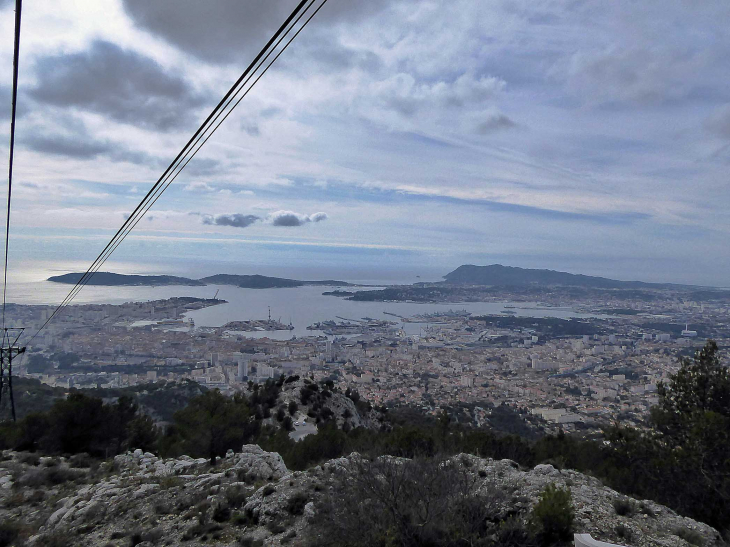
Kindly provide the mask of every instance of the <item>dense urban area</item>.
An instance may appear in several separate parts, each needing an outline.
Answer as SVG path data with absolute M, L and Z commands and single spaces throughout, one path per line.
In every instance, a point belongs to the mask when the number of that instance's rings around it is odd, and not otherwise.
M 495 407 L 510 407 L 528 426 L 544 432 L 598 429 L 615 421 L 640 426 L 645 423 L 651 407 L 657 403 L 657 385 L 679 369 L 679 358 L 692 355 L 709 338 L 715 339 L 724 353 L 730 337 L 728 295 L 722 291 L 705 291 L 682 288 L 605 289 L 597 300 L 595 290 L 571 298 L 565 287 L 542 288 L 536 305 L 534 290 L 505 287 L 487 297 L 483 287 L 458 287 L 459 295 L 470 292 L 482 298 L 517 303 L 501 314 L 482 317 L 459 311 L 457 301 L 453 311 L 407 317 L 392 316 L 393 321 L 355 320 L 312 325 L 329 333 L 281 340 L 267 338 L 264 332 L 292 328 L 272 319 L 235 322 L 216 328 L 197 327 L 184 315 L 189 311 L 225 303 L 216 299 L 182 298 L 114 305 L 81 305 L 68 307 L 33 343 L 25 355 L 15 361 L 14 373 L 59 388 L 117 388 L 155 383 L 193 382 L 229 394 L 283 375 L 297 375 L 317 381 L 331 380 L 342 392 L 350 388 L 375 405 L 412 407 L 436 416 L 444 409 L 457 410 L 456 420 L 478 426 L 488 426 Z M 9 326 L 22 325 L 31 333 L 47 319 L 53 307 L 11 305 Z M 549 318 L 549 309 L 566 306 L 593 317 L 578 319 Z M 536 318 L 516 315 L 518 310 L 532 306 L 540 308 L 548 317 Z M 420 335 L 405 335 L 404 323 L 418 323 Z M 448 298 L 448 288 L 439 287 L 443 298 Z M 255 330 L 258 338 L 246 337 Z

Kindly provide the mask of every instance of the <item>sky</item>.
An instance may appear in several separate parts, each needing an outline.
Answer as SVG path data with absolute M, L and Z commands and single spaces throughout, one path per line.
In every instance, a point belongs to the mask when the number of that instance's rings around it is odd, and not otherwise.
M 725 0 L 572 1 L 532 0 L 330 0 L 216 133 L 113 256 L 155 271 L 185 263 L 212 261 L 230 273 L 356 268 L 445 274 L 463 263 L 545 268 L 617 278 L 729 286 L 730 173 L 730 4 Z M 24 2 L 9 264 L 18 271 L 31 261 L 90 263 L 294 6 L 293 0 L 122 0 L 64 1 L 33 0 Z M 0 0 L 0 169 L 7 174 L 14 1 Z

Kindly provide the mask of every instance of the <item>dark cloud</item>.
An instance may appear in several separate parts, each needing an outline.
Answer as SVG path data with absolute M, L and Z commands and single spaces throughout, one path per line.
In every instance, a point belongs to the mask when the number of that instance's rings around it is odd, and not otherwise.
M 309 221 L 308 220 L 297 215 L 292 213 L 283 213 L 272 217 L 272 223 L 274 226 L 291 227 L 301 226 L 302 225 Z
M 202 223 L 208 225 L 229 226 L 239 228 L 244 228 L 249 226 L 260 220 L 260 217 L 253 215 L 246 215 L 235 213 L 237 214 L 206 215 L 202 215 Z
M 57 134 L 46 135 L 40 134 L 34 134 L 23 139 L 22 144 L 31 150 L 42 153 L 79 159 L 90 159 L 105 157 L 114 162 L 125 162 L 142 165 L 160 166 L 160 160 L 146 153 L 129 149 L 122 145 L 109 141 L 81 140 L 77 137 Z
M 511 128 L 516 126 L 516 123 L 503 113 L 494 113 L 486 116 L 486 118 L 478 124 L 476 130 L 478 134 L 485 135 L 497 131 Z
M 61 107 L 74 107 L 108 116 L 117 121 L 153 129 L 164 130 L 186 126 L 193 118 L 191 110 L 203 104 L 203 100 L 183 78 L 166 70 L 152 59 L 130 50 L 124 50 L 114 44 L 104 41 L 95 41 L 87 51 L 68 55 L 49 56 L 38 59 L 35 66 L 39 84 L 29 92 L 30 96 L 41 102 Z
M 305 215 L 289 211 L 278 211 L 273 213 L 269 214 L 268 218 L 272 225 L 283 227 L 297 227 L 312 222 L 320 222 L 326 220 L 329 216 L 323 212 L 318 212 L 311 215 Z
M 25 147 L 36 152 L 84 160 L 93 159 L 103 157 L 115 162 L 124 162 L 155 167 L 161 167 L 161 160 L 146 153 L 129 148 L 125 145 L 104 139 L 96 139 L 88 133 L 84 125 L 72 117 L 67 117 L 64 124 L 69 131 L 66 133 L 48 132 L 36 127 L 23 133 L 19 143 Z
M 229 62 L 246 63 L 266 42 L 296 6 L 296 0 L 217 0 L 213 2 L 202 2 L 198 0 L 123 0 L 124 9 L 137 25 L 160 36 L 181 49 L 202 59 L 218 63 Z M 357 22 L 382 10 L 385 6 L 396 3 L 392 0 L 337 0 L 327 4 L 313 21 L 325 26 L 345 22 Z

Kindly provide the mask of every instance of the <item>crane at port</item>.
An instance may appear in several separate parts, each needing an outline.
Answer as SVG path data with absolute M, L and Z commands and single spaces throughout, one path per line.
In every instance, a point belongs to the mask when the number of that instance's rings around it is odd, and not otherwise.
M 216 291 L 216 292 L 213 298 L 213 300 L 217 300 L 217 297 L 219 293 L 219 289 L 217 290 Z

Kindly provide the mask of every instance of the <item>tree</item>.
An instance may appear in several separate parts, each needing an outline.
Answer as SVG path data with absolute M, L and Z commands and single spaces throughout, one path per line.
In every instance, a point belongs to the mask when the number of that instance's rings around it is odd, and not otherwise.
M 128 435 L 128 426 L 134 420 L 138 410 L 138 406 L 132 397 L 125 395 L 120 397 L 115 404 L 111 406 L 110 427 L 110 435 L 115 443 L 115 453 L 121 453 L 123 445 L 127 439 Z
M 53 364 L 48 358 L 41 354 L 37 353 L 38 354 L 33 354 L 29 357 L 27 367 L 27 372 L 33 374 L 40 373 L 44 373 L 48 371 L 53 369 Z
M 676 437 L 688 434 L 691 429 L 691 424 L 707 412 L 712 413 L 730 420 L 730 370 L 721 363 L 718 354 L 718 346 L 714 340 L 709 340 L 701 350 L 697 351 L 693 359 L 685 358 L 681 361 L 681 369 L 675 374 L 670 376 L 669 384 L 659 383 L 658 388 L 660 403 L 652 409 L 652 419 L 658 429 L 662 432 Z
M 291 400 L 288 405 L 288 410 L 289 414 L 293 416 L 298 410 L 298 405 L 295 400 Z
M 127 435 L 126 444 L 128 449 L 141 449 L 144 451 L 150 451 L 155 447 L 159 435 L 159 431 L 151 417 L 145 414 L 138 414 L 127 424 L 126 431 Z
M 210 458 L 211 465 L 215 465 L 217 457 L 223 456 L 228 449 L 239 449 L 243 444 L 247 444 L 259 431 L 259 423 L 251 419 L 252 413 L 247 400 L 243 395 L 237 394 L 232 398 L 228 398 L 221 394 L 219 390 L 212 390 L 192 399 L 186 408 L 177 412 L 174 416 L 176 430 L 182 439 L 182 448 L 184 453 L 192 455 L 203 455 Z
M 54 353 L 51 357 L 51 359 L 57 361 L 59 365 L 59 369 L 69 369 L 76 363 L 81 359 L 77 354 L 70 352 L 69 353 L 63 352 L 58 353 Z
M 717 527 L 730 527 L 730 461 L 727 457 L 727 447 L 730 442 L 730 370 L 721 363 L 716 342 L 709 339 L 705 346 L 691 358 L 682 359 L 680 370 L 671 376 L 667 384 L 662 383 L 658 386 L 659 404 L 652 409 L 651 418 L 658 434 L 656 438 L 664 465 L 672 470 L 676 484 L 681 484 L 681 488 L 665 493 L 675 499 L 675 508 Z
M 49 413 L 50 423 L 47 433 L 41 441 L 42 448 L 51 452 L 76 453 L 85 452 L 92 454 L 104 455 L 111 435 L 108 410 L 100 399 L 87 396 L 81 393 L 73 392 L 64 400 L 57 401 Z

